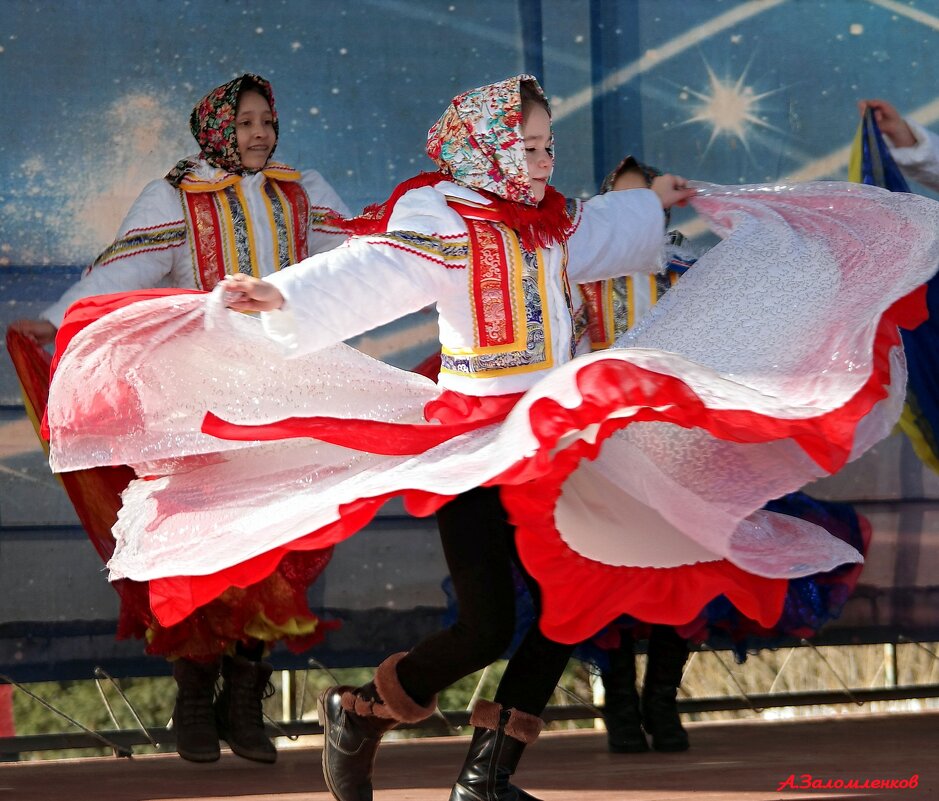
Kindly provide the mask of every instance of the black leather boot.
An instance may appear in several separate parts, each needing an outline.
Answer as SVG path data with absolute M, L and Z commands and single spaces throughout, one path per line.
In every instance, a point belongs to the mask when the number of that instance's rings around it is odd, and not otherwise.
M 608 734 L 608 750 L 613 753 L 640 753 L 649 751 L 649 746 L 642 725 L 638 692 L 636 688 L 636 671 L 633 638 L 629 635 L 624 633 L 617 648 L 608 652 L 610 664 L 608 670 L 601 673 L 605 694 L 604 719 Z
M 226 741 L 233 752 L 241 757 L 262 763 L 274 763 L 277 758 L 276 748 L 266 733 L 263 716 L 262 701 L 274 692 L 269 683 L 273 668 L 266 662 L 254 661 L 243 656 L 224 657 L 222 663 L 222 688 L 214 706 L 219 737 Z
M 373 681 L 359 688 L 341 686 L 328 688 L 318 698 L 319 721 L 324 730 L 324 743 L 322 760 L 324 776 L 328 788 L 337 801 L 373 801 L 372 777 L 375 758 L 382 736 L 399 723 L 416 723 L 430 716 L 436 707 L 436 696 L 424 707 L 409 697 L 397 679 L 396 664 L 406 655 L 400 652 L 385 660 L 378 668 Z
M 536 739 L 544 725 L 543 721 L 536 716 L 513 709 L 503 709 L 501 705 L 492 702 L 480 700 L 475 705 L 470 722 L 475 728 L 468 753 L 459 777 L 451 792 L 449 801 L 539 801 L 535 797 L 513 785 L 510 780 L 516 769 L 525 747 Z
M 677 706 L 677 693 L 689 652 L 686 641 L 678 635 L 672 627 L 656 625 L 652 629 L 649 641 L 647 666 L 641 699 L 643 726 L 652 739 L 652 746 L 655 750 L 665 752 L 678 752 L 688 750 L 690 744 L 687 734 L 682 725 Z
M 203 663 L 178 658 L 173 665 L 173 675 L 177 685 L 177 694 L 172 717 L 178 755 L 187 760 L 195 762 L 211 762 L 220 758 L 219 738 L 213 708 L 215 688 L 219 670 L 219 662 Z

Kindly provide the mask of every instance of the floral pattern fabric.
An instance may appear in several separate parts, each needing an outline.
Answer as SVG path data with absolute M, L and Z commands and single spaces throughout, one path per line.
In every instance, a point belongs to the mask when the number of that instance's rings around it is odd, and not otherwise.
M 256 74 L 247 73 L 212 90 L 194 107 L 190 117 L 190 129 L 200 147 L 200 157 L 213 166 L 231 173 L 239 174 L 245 172 L 238 149 L 235 122 L 239 97 L 245 83 L 262 94 L 270 105 L 275 136 L 275 150 L 279 127 L 272 86 L 267 80 Z M 199 166 L 193 159 L 184 159 L 177 163 L 165 178 L 174 186 L 178 186 L 186 174 Z
M 436 164 L 456 181 L 469 187 L 490 192 L 506 200 L 536 206 L 528 173 L 521 126 L 522 118 L 521 83 L 530 83 L 543 98 L 543 91 L 534 76 L 524 74 L 467 91 L 455 97 L 444 113 L 428 132 L 427 153 Z

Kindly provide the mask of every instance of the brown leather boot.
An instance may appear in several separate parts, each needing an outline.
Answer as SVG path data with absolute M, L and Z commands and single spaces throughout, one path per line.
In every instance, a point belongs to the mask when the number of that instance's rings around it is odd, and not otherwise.
M 514 709 L 505 709 L 499 704 L 479 699 L 474 708 L 470 722 L 475 728 L 468 753 L 459 777 L 450 794 L 449 801 L 539 801 L 535 797 L 513 785 L 510 780 L 516 769 L 525 747 L 536 740 L 544 725 L 544 721 L 533 715 Z
M 274 692 L 269 683 L 273 668 L 270 664 L 236 655 L 232 657 L 225 656 L 222 661 L 222 688 L 215 703 L 215 714 L 219 737 L 225 740 L 234 753 L 244 758 L 263 763 L 274 763 L 277 758 L 276 748 L 266 733 L 263 716 L 262 701 Z
M 187 760 L 195 762 L 211 762 L 220 758 L 219 738 L 213 708 L 213 703 L 219 670 L 219 662 L 202 663 L 186 659 L 178 659 L 173 664 L 173 675 L 177 685 L 177 694 L 172 717 L 178 755 Z
M 436 708 L 436 696 L 424 707 L 409 697 L 397 679 L 396 664 L 407 654 L 399 653 L 388 658 L 378 667 L 373 681 L 359 688 L 341 686 L 328 688 L 320 696 L 318 702 L 319 720 L 324 729 L 323 770 L 327 786 L 337 801 L 372 801 L 372 777 L 375 757 L 382 735 L 400 723 L 416 723 L 429 717 Z

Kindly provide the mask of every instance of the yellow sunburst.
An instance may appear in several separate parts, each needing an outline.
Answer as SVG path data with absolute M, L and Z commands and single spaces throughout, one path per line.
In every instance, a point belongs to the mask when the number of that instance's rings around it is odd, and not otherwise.
M 702 123 L 711 126 L 711 133 L 708 145 L 708 149 L 718 136 L 724 135 L 735 137 L 749 151 L 748 136 L 753 125 L 782 132 L 768 123 L 759 114 L 759 104 L 761 100 L 781 90 L 777 89 L 761 93 L 755 93 L 752 87 L 745 84 L 748 66 L 734 83 L 718 77 L 705 61 L 709 82 L 709 93 L 701 93 L 687 87 L 683 90 L 701 101 L 696 107 L 694 115 L 680 124 Z

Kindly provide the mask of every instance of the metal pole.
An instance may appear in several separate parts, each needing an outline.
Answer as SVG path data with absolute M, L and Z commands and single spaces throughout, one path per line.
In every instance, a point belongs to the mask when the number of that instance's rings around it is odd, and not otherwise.
M 884 643 L 884 662 L 885 686 L 890 687 L 897 687 L 898 669 L 896 646 L 894 643 Z

